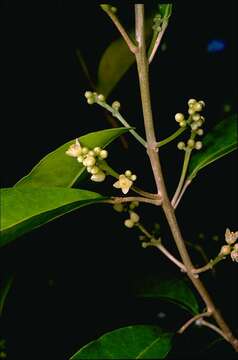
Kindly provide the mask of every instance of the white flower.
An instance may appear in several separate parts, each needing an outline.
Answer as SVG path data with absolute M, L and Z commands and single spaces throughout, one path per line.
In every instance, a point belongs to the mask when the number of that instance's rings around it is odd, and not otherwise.
M 129 190 L 133 183 L 132 181 L 127 178 L 124 174 L 123 174 L 119 176 L 119 180 L 113 184 L 114 187 L 118 189 L 121 189 L 123 193 L 123 194 L 127 194 Z
M 225 238 L 226 242 L 230 245 L 234 243 L 235 243 L 238 238 L 238 231 L 234 232 L 230 231 L 227 227 L 225 234 Z
M 78 140 L 79 139 L 76 139 L 75 144 L 70 145 L 69 149 L 65 152 L 68 156 L 74 157 L 78 157 L 81 153 L 82 149 L 80 144 Z

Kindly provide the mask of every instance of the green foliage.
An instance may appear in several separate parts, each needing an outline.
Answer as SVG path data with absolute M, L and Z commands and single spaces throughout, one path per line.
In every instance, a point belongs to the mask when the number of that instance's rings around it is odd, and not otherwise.
M 150 278 L 142 279 L 136 287 L 136 292 L 137 296 L 144 298 L 154 298 L 163 299 L 177 304 L 181 307 L 193 314 L 199 314 L 199 306 L 196 298 L 194 294 L 188 285 L 186 281 L 180 278 L 167 279 L 151 277 Z
M 0 283 L 0 317 L 2 314 L 3 310 L 6 299 L 9 292 L 12 286 L 13 280 L 13 276 L 11 275 L 7 275 Z
M 47 187 L 51 186 L 64 187 L 71 187 L 76 183 L 77 183 L 85 177 L 86 172 L 84 166 L 76 161 L 75 158 L 69 157 L 65 153 L 69 146 L 75 142 L 75 140 L 71 140 L 47 155 L 33 168 L 31 172 L 20 180 L 15 186 L 18 187 Z M 108 129 L 90 133 L 79 138 L 80 143 L 84 146 L 91 148 L 98 146 L 102 148 L 107 146 L 118 137 L 128 131 L 130 131 L 126 128 L 117 128 L 113 129 Z
M 15 239 L 21 235 L 60 216 L 83 206 L 97 202 L 104 199 L 102 196 L 96 193 L 84 190 L 61 188 L 25 188 L 18 187 L 16 188 L 9 188 L 1 189 L 1 230 L 0 247 Z
M 237 114 L 235 114 L 230 117 L 220 122 L 204 137 L 203 142 L 203 149 L 192 156 L 189 168 L 189 179 L 193 179 L 201 169 L 202 169 L 213 162 L 233 151 L 238 148 L 237 123 Z
M 163 332 L 158 326 L 140 325 L 135 325 L 118 329 L 111 332 L 107 333 L 95 341 L 91 342 L 79 350 L 70 360 L 87 359 L 164 359 L 170 350 L 172 345 L 171 343 L 172 337 L 172 333 Z

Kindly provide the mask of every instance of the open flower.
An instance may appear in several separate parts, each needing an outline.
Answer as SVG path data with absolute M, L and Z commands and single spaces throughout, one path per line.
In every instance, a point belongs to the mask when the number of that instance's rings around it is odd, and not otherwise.
M 133 183 L 134 182 L 130 180 L 126 177 L 127 176 L 123 174 L 119 176 L 119 180 L 113 184 L 114 187 L 118 189 L 121 189 L 123 193 L 123 194 L 127 194 L 129 190 Z
M 234 243 L 235 243 L 238 238 L 238 231 L 234 232 L 230 231 L 227 227 L 225 234 L 225 238 L 226 242 L 230 245 Z
M 66 152 L 67 155 L 73 157 L 78 157 L 81 153 L 82 149 L 80 144 L 77 138 L 75 141 L 75 144 L 70 145 L 69 149 Z

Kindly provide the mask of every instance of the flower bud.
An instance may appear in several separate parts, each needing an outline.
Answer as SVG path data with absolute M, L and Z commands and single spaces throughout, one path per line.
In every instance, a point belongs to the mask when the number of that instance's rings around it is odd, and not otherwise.
M 86 167 L 95 165 L 96 161 L 96 160 L 95 158 L 91 156 L 87 156 L 83 161 L 83 165 L 86 166 Z
M 195 103 L 197 104 L 194 104 L 194 110 L 198 112 L 202 111 L 203 106 L 199 103 Z
M 83 147 L 82 150 L 82 154 L 86 155 L 88 152 L 89 151 L 87 147 Z
M 184 142 L 180 142 L 177 144 L 177 148 L 180 150 L 186 149 L 185 148 L 185 143 Z
M 201 141 L 197 141 L 195 144 L 195 148 L 196 150 L 200 150 L 202 147 L 202 142 Z
M 132 181 L 136 181 L 137 177 L 135 174 L 132 174 L 130 178 Z
M 87 103 L 91 105 L 95 103 L 94 99 L 92 98 L 88 98 L 87 101 Z
M 121 203 L 117 203 L 119 204 L 114 204 L 113 209 L 118 212 L 123 212 L 124 208 L 123 204 Z
M 178 122 L 180 122 L 184 120 L 184 115 L 181 113 L 177 113 L 175 116 L 175 120 Z
M 84 95 L 87 99 L 91 98 L 93 95 L 94 94 L 90 91 L 86 91 Z
M 198 126 L 197 122 L 193 122 L 192 124 L 191 122 L 191 128 L 194 132 L 195 131 L 197 130 L 199 126 Z
M 105 101 L 105 99 L 104 95 L 100 94 L 97 96 L 97 100 L 103 102 Z
M 130 219 L 126 219 L 124 222 L 124 225 L 129 228 L 132 228 L 134 226 L 134 222 Z
M 188 104 L 189 107 L 194 105 L 197 101 L 194 99 L 189 99 Z
M 101 150 L 99 154 L 100 158 L 102 159 L 106 159 L 108 157 L 108 153 L 107 150 Z
M 187 146 L 192 149 L 194 147 L 195 141 L 193 139 L 189 139 L 187 142 Z
M 193 115 L 192 118 L 195 122 L 196 121 L 200 120 L 201 117 L 199 113 L 198 115 L 197 113 Z
M 129 179 L 131 177 L 132 173 L 130 170 L 126 170 L 125 173 L 125 174 Z
M 224 245 L 221 247 L 220 254 L 221 256 L 225 256 L 230 254 L 231 250 L 231 249 L 229 245 Z
M 130 219 L 135 223 L 139 222 L 140 218 L 138 214 L 133 211 L 130 211 Z
M 93 150 L 96 155 L 99 155 L 101 151 L 101 148 L 99 147 L 95 147 Z
M 112 108 L 117 111 L 119 111 L 119 110 L 121 106 L 120 102 L 118 101 L 114 101 L 112 104 Z
M 201 134 L 202 136 L 204 132 L 203 129 L 198 129 L 197 132 L 197 134 L 201 136 Z
M 186 125 L 186 121 L 184 120 L 180 122 L 179 123 L 180 127 L 185 127 Z
M 101 171 L 96 174 L 92 175 L 90 179 L 95 182 L 103 182 L 105 180 L 106 176 L 104 172 Z
M 92 175 L 97 174 L 98 174 L 100 170 L 99 167 L 95 166 L 94 165 L 91 169 L 91 174 L 94 174 Z
M 82 163 L 84 159 L 84 156 L 80 155 L 77 157 L 77 161 L 80 163 Z

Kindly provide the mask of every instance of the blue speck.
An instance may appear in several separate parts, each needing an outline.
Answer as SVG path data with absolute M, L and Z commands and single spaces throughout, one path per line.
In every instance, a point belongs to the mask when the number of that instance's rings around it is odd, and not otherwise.
M 222 52 L 225 48 L 225 44 L 224 40 L 214 39 L 215 40 L 210 40 L 208 43 L 207 47 L 207 51 L 211 53 Z

